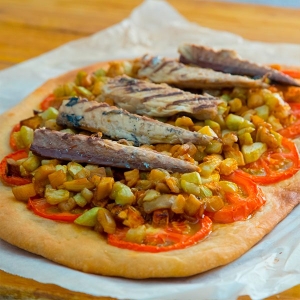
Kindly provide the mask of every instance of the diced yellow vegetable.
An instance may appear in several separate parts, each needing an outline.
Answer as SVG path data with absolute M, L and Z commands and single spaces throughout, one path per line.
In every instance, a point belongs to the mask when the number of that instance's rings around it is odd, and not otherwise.
M 270 115 L 267 121 L 267 122 L 271 124 L 274 131 L 278 131 L 282 129 L 283 129 L 283 125 L 279 122 L 281 121 L 273 115 Z
M 174 201 L 171 206 L 171 210 L 175 213 L 180 214 L 184 212 L 184 209 L 186 201 L 185 197 L 183 195 L 179 194 L 174 200 Z
M 143 196 L 143 201 L 151 201 L 159 197 L 161 194 L 157 191 L 153 189 L 148 189 L 150 190 L 147 190 L 144 197 Z
M 193 194 L 197 196 L 201 195 L 200 194 L 200 188 L 199 184 L 192 183 L 183 179 L 181 179 L 180 182 L 181 187 L 183 190 L 184 191 L 189 194 Z
M 237 184 L 236 184 L 233 182 L 222 180 L 223 181 L 219 181 L 218 185 L 220 186 L 223 192 L 236 193 L 238 192 L 238 188 Z
M 69 191 L 80 192 L 83 188 L 92 189 L 94 186 L 94 184 L 86 178 L 81 178 L 79 179 L 72 180 L 70 181 L 66 181 L 63 185 L 64 188 Z
M 199 163 L 200 171 L 201 176 L 206 177 L 210 176 L 215 170 L 217 168 L 218 168 L 222 160 L 222 159 L 218 158 L 220 157 L 214 156 L 210 156 L 210 159 L 200 164 Z
M 211 143 L 206 146 L 206 150 L 207 154 L 218 154 L 222 153 L 223 145 L 221 142 L 217 141 L 212 141 Z
M 36 181 L 44 181 L 42 180 L 48 179 L 48 175 L 56 171 L 56 169 L 54 165 L 50 164 L 46 165 L 43 165 L 36 169 L 34 173 L 34 177 Z
M 105 208 L 100 208 L 98 211 L 97 215 L 97 219 L 100 224 L 105 232 L 111 234 L 113 234 L 116 230 L 116 223 L 110 211 Z
M 266 105 L 261 105 L 263 106 L 256 107 L 255 110 L 257 115 L 261 118 L 266 121 L 268 119 L 270 112 L 269 107 Z
M 240 166 L 244 166 L 245 164 L 245 160 L 242 152 L 237 149 L 236 149 L 233 147 L 230 148 L 225 151 L 224 150 L 224 154 L 225 158 L 232 158 L 236 160 L 239 167 Z
M 46 187 L 45 194 L 46 201 L 50 204 L 54 205 L 67 200 L 70 196 L 70 194 L 68 190 L 63 189 L 59 189 L 57 190 L 50 187 Z
M 241 99 L 237 98 L 233 98 L 235 99 L 230 100 L 228 103 L 230 107 L 230 111 L 232 112 L 236 112 L 240 110 L 242 107 L 242 103 Z
M 228 132 L 224 130 L 222 133 L 222 141 L 224 145 L 231 146 L 236 142 L 238 141 L 238 137 L 237 137 L 236 133 L 232 132 Z
M 250 94 L 247 100 L 247 106 L 250 108 L 255 108 L 261 106 L 265 104 L 265 100 L 262 94 L 263 93 L 258 92 L 254 92 Z
M 160 169 L 152 169 L 149 174 L 148 179 L 148 180 L 152 181 L 156 183 L 165 181 L 166 178 L 170 177 L 170 175 L 166 170 Z
M 78 206 L 83 207 L 87 204 L 87 200 L 83 197 L 81 193 L 78 193 L 74 195 L 73 198 Z
M 61 201 L 63 202 L 58 203 L 58 208 L 62 211 L 70 211 L 77 206 L 77 204 L 72 196 L 65 201 Z
M 185 203 L 184 210 L 187 215 L 192 216 L 196 215 L 197 213 L 200 209 L 203 204 L 195 195 L 191 194 L 190 194 L 188 198 L 187 198 Z
M 262 154 L 267 151 L 267 146 L 265 143 L 257 142 L 256 142 L 251 145 L 243 145 L 241 150 L 243 154 L 245 161 L 246 164 L 253 162 L 259 159 Z
M 127 182 L 127 186 L 131 187 L 135 185 L 139 179 L 139 170 L 137 169 L 133 169 L 135 170 L 129 170 L 131 171 L 124 172 L 125 179 Z
M 201 185 L 200 188 L 200 197 L 202 198 L 211 197 L 213 195 L 211 190 L 206 186 L 205 185 Z
M 62 170 L 64 169 L 60 169 L 60 170 L 54 172 L 48 175 L 48 178 L 52 187 L 54 188 L 58 188 L 59 186 L 63 185 L 64 181 L 65 183 L 67 179 L 67 174 Z
M 219 136 L 221 133 L 221 129 L 220 124 L 214 121 L 210 120 L 205 120 L 204 124 L 207 126 L 208 126 Z
M 177 118 L 175 122 L 175 126 L 186 128 L 187 128 L 194 125 L 194 124 L 191 118 L 187 117 L 188 116 L 185 116 Z
M 74 162 L 69 162 L 67 165 L 68 171 L 71 175 L 71 176 L 75 177 L 76 174 L 83 169 L 83 166 L 81 164 Z
M 126 241 L 134 243 L 142 244 L 147 234 L 146 227 L 145 225 L 141 225 L 135 228 L 130 228 L 127 232 L 125 238 Z
M 170 177 L 166 179 L 166 183 L 169 188 L 171 191 L 171 192 L 175 193 L 179 193 L 180 191 L 180 184 L 178 178 L 171 176 L 173 177 Z
M 88 203 L 92 200 L 93 196 L 93 192 L 90 190 L 86 188 L 83 188 L 80 193 L 81 193 L 81 195 L 85 198 Z
M 215 212 L 219 210 L 224 206 L 224 202 L 223 199 L 219 196 L 213 196 L 211 197 L 205 198 L 205 203 L 206 205 L 205 210 L 209 211 L 210 212 Z
M 185 173 L 181 175 L 181 180 L 184 180 L 194 184 L 199 185 L 203 182 L 201 182 L 201 177 L 199 173 L 197 172 L 193 172 L 189 173 Z
M 141 225 L 145 222 L 139 211 L 132 206 L 129 206 L 126 210 L 126 217 L 123 222 L 124 225 L 129 227 L 131 228 L 135 228 Z
M 12 192 L 17 200 L 22 201 L 28 201 L 28 199 L 35 196 L 36 194 L 35 188 L 33 183 L 30 183 L 28 184 L 17 186 L 12 187 Z
M 218 182 L 220 179 L 220 174 L 218 172 L 214 172 L 216 173 L 213 173 L 209 176 L 205 177 L 203 176 L 201 177 L 203 185 L 204 184 L 214 182 Z
M 95 196 L 94 194 L 95 200 L 99 201 L 109 196 L 112 191 L 114 183 L 114 178 L 110 177 L 101 177 L 99 182 L 96 187 Z
M 221 162 L 219 166 L 220 174 L 224 175 L 228 175 L 232 173 L 233 172 L 238 169 L 238 165 L 237 161 L 233 158 L 227 158 L 222 161 Z
M 214 132 L 213 128 L 212 130 L 209 126 L 205 126 L 201 128 L 198 132 L 204 135 L 206 135 L 217 138 L 219 136 Z

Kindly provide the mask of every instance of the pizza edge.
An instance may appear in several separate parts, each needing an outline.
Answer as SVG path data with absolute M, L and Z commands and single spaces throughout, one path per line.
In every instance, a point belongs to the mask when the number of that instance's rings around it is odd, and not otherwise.
M 276 226 L 279 222 L 285 218 L 300 201 L 296 196 L 300 191 L 300 173 L 290 179 L 275 185 L 263 188 L 267 201 L 265 205 L 255 213 L 253 217 L 247 220 L 223 225 L 215 225 L 212 233 L 204 240 L 193 246 L 180 250 L 156 253 L 138 252 L 114 247 L 107 244 L 106 239 L 90 229 L 71 224 L 62 223 L 40 218 L 27 209 L 26 204 L 15 200 L 9 187 L 0 185 L 0 237 L 7 242 L 25 250 L 42 256 L 52 261 L 74 269 L 89 273 L 111 276 L 116 276 L 139 279 L 146 278 L 175 277 L 191 276 L 230 263 L 248 251 Z M 37 89 L 16 106 L 1 116 L 0 125 L 0 140 L 3 146 L 0 151 L 1 158 L 11 151 L 8 144 L 9 136 L 12 127 L 20 120 L 32 115 L 32 110 L 59 84 L 66 82 L 74 77 L 79 69 L 78 69 L 49 80 Z M 99 63 L 80 69 L 91 72 L 101 67 L 105 67 L 108 63 Z

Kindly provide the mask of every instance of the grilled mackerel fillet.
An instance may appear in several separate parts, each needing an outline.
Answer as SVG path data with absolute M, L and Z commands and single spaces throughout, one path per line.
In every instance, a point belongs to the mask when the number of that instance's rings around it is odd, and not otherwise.
M 134 142 L 135 145 L 146 144 L 168 143 L 173 144 L 192 142 L 193 144 L 206 145 L 213 139 L 211 137 L 187 130 L 161 122 L 154 120 L 150 118 L 133 114 L 114 106 L 110 106 L 105 103 L 99 103 L 95 101 L 89 101 L 85 99 L 81 99 L 74 97 L 69 100 L 64 101 L 59 110 L 57 121 L 58 125 L 65 125 L 69 127 L 81 128 L 93 132 L 100 132 L 114 139 L 125 139 Z
M 33 142 L 31 145 L 30 150 L 37 155 L 44 157 L 53 158 L 69 161 L 75 161 L 81 163 L 85 163 L 130 169 L 149 170 L 156 168 L 161 168 L 173 172 L 179 172 L 183 173 L 197 171 L 198 167 L 186 161 L 164 155 L 154 151 L 132 146 L 126 146 L 113 141 L 101 139 L 99 137 L 76 134 L 65 133 L 58 131 L 54 131 L 43 128 L 35 130 Z
M 180 54 L 180 61 L 185 64 L 191 64 L 199 66 L 205 68 L 210 68 L 216 71 L 220 71 L 226 73 L 241 75 L 245 75 L 253 77 L 267 77 L 272 80 L 279 83 L 297 86 L 300 86 L 298 82 L 289 76 L 279 71 L 266 66 L 261 65 L 241 59 L 235 51 L 229 50 L 223 50 L 215 51 L 214 49 L 203 46 L 191 44 L 182 44 L 178 50 Z
M 207 69 L 194 66 L 189 66 L 174 60 L 158 57 L 159 56 L 153 57 L 146 55 L 140 59 L 139 63 L 140 67 L 137 74 L 138 78 L 144 79 L 146 78 L 156 83 L 166 83 L 180 88 L 209 89 L 216 89 L 238 87 L 248 88 L 267 87 L 267 84 L 260 80 L 254 80 L 244 76 L 233 75 L 215 71 L 211 69 Z
M 174 115 L 181 112 L 186 113 L 200 120 L 213 119 L 217 113 L 217 105 L 223 101 L 208 95 L 198 95 L 183 91 L 179 89 L 171 87 L 165 84 L 157 84 L 142 80 L 131 78 L 125 75 L 110 78 L 102 88 L 102 93 L 99 99 L 100 101 L 106 98 L 110 98 L 113 99 L 116 105 L 130 112 L 154 117 L 166 117 Z

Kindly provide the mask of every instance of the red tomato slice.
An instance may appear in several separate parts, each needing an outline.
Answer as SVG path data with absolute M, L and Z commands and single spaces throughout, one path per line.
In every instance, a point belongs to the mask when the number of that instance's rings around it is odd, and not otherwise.
M 281 72 L 287 75 L 296 79 L 300 79 L 300 70 L 287 69 L 285 70 L 281 70 Z
M 7 160 L 10 159 L 18 160 L 21 159 L 28 157 L 28 156 L 27 152 L 23 150 L 19 150 L 4 157 L 1 162 L 0 165 L 0 178 L 2 182 L 6 185 L 14 186 L 15 185 L 22 185 L 26 184 L 31 183 L 31 180 L 27 178 L 24 178 L 16 176 L 9 176 L 7 173 Z
M 258 160 L 243 167 L 243 170 L 239 170 L 240 174 L 251 179 L 256 183 L 260 184 L 265 185 L 278 182 L 291 177 L 298 172 L 300 167 L 299 154 L 295 145 L 292 141 L 286 138 L 282 138 L 282 147 L 274 150 L 270 149 L 263 154 Z
M 289 103 L 290 106 L 292 110 L 292 113 L 296 118 L 297 119 L 295 123 L 282 129 L 279 131 L 278 132 L 283 136 L 287 138 L 295 138 L 299 136 L 300 136 L 300 103 Z
M 184 232 L 184 228 L 186 228 L 185 222 L 174 222 L 177 224 L 173 226 L 172 223 L 166 228 L 162 228 L 156 233 L 147 236 L 143 244 L 133 243 L 135 242 L 129 242 L 125 240 L 126 233 L 129 229 L 117 229 L 116 233 L 108 235 L 108 243 L 114 246 L 121 248 L 128 249 L 136 251 L 151 252 L 155 253 L 173 250 L 182 249 L 195 244 L 199 241 L 203 239 L 211 232 L 212 228 L 212 222 L 209 217 L 205 216 L 203 219 L 199 219 L 197 224 L 192 225 L 198 229 L 193 233 L 188 233 Z
M 55 96 L 54 94 L 50 94 L 41 102 L 40 106 L 42 110 L 45 110 L 52 106 L 52 104 L 55 100 Z
M 13 134 L 16 132 L 20 131 L 21 126 L 19 122 L 18 124 L 16 124 L 13 128 L 11 132 L 10 137 L 9 143 L 12 150 L 17 151 L 18 149 L 16 142 L 16 141 Z
M 242 176 L 239 171 L 235 171 L 235 172 L 228 176 L 222 176 L 222 179 L 225 180 L 231 181 L 237 184 L 242 191 L 239 193 L 226 193 L 225 196 L 227 202 L 223 208 L 216 212 L 206 212 L 205 214 L 209 216 L 214 222 L 221 223 L 231 223 L 236 221 L 245 220 L 255 211 L 263 205 L 266 201 L 264 197 L 263 193 L 259 187 L 249 178 Z
M 73 214 L 69 212 L 61 212 L 58 208 L 57 206 L 47 203 L 45 198 L 41 198 L 39 199 L 29 199 L 28 204 L 28 208 L 32 210 L 35 214 L 45 218 L 57 221 L 72 222 L 78 217 L 82 214 Z

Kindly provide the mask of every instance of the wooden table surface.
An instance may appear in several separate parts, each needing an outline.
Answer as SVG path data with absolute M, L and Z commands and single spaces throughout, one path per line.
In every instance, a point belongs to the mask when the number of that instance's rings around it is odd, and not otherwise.
M 0 69 L 4 69 L 53 49 L 69 41 L 84 37 L 118 23 L 130 15 L 132 9 L 141 4 L 143 0 L 58 0 L 54 1 L 48 0 L 0 0 Z M 293 9 L 243 4 L 237 4 L 211 1 L 191 0 L 169 0 L 168 2 L 172 5 L 184 16 L 189 20 L 213 29 L 224 30 L 238 34 L 247 39 L 271 42 L 281 42 L 300 43 L 300 9 Z M 35 281 L 8 274 L 0 270 L 0 299 L 50 299 L 54 300 L 75 299 L 112 299 L 105 297 L 94 297 L 79 293 L 72 292 L 57 286 L 49 284 L 42 284 Z M 293 300 L 300 299 L 300 285 L 280 294 L 272 296 L 266 299 L 286 299 Z M 239 300 L 251 299 L 247 296 L 241 296 Z

